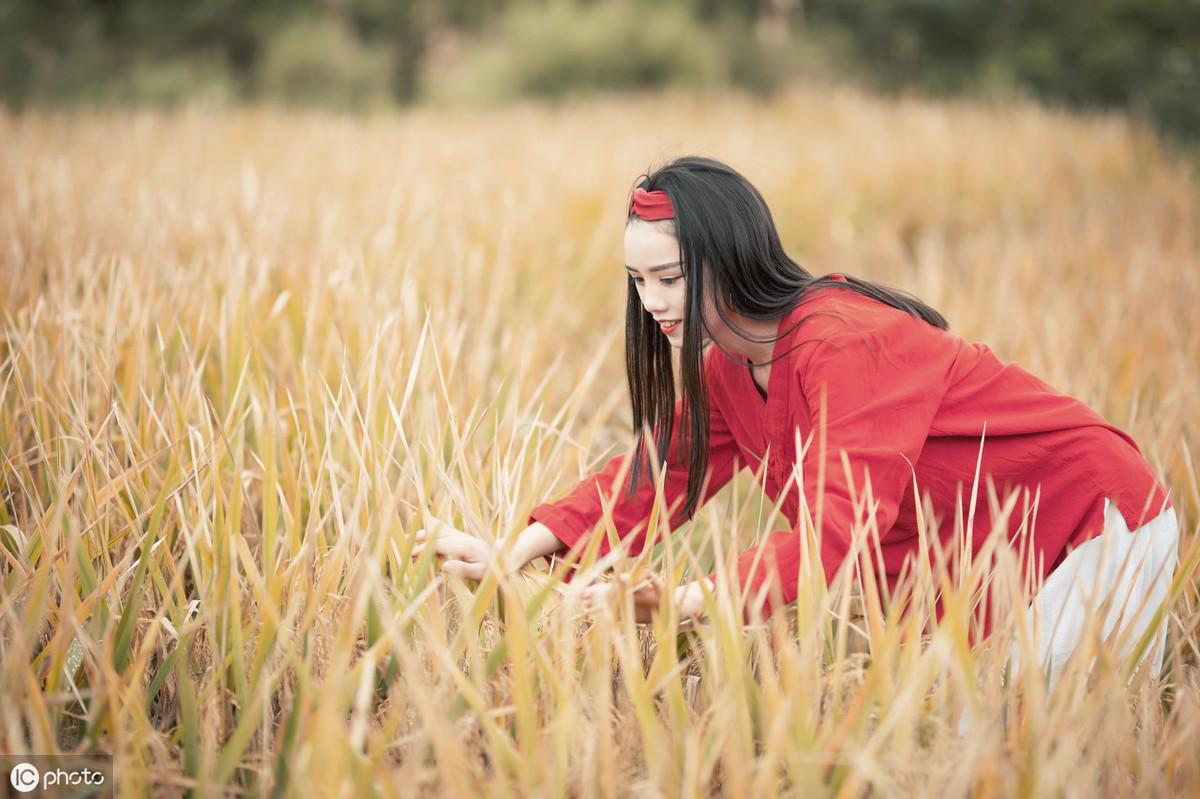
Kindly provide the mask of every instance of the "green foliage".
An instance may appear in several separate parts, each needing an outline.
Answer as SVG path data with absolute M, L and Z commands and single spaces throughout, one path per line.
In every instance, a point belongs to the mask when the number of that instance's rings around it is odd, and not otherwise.
M 250 5 L 233 0 L 206 0 L 202 2 L 165 2 L 161 0 L 114 0 L 88 3 L 65 0 L 0 0 L 0 99 L 17 108 L 29 102 L 72 102 L 92 99 L 141 102 L 193 98 L 197 96 L 244 97 L 249 91 L 267 41 L 283 20 L 306 9 L 312 0 L 263 0 Z
M 386 102 L 390 60 L 388 53 L 377 47 L 369 47 L 357 40 L 341 21 L 331 16 L 292 20 L 271 40 L 262 60 L 256 87 L 259 96 L 281 99 L 293 103 L 351 108 Z
M 779 54 L 756 47 L 748 27 L 729 19 L 721 26 L 704 26 L 683 3 L 640 4 L 623 0 L 587 3 L 566 1 L 543 3 L 525 2 L 512 6 L 495 31 L 477 50 L 445 75 L 430 75 L 427 92 L 431 98 L 483 102 L 529 95 L 556 98 L 583 92 L 685 86 L 699 87 L 733 83 L 761 90 L 772 88 L 779 77 Z
M 917 89 L 941 94 L 1021 92 L 1079 108 L 1095 107 L 1130 110 L 1180 138 L 1200 139 L 1200 3 L 1195 0 L 1004 0 L 626 0 L 260 0 L 249 4 L 234 0 L 0 0 L 0 102 L 15 108 L 31 103 L 75 103 L 80 101 L 171 102 L 201 98 L 225 102 L 263 98 L 355 109 L 387 100 L 406 104 L 419 100 L 493 102 L 523 96 L 558 97 L 594 91 L 733 85 L 764 93 L 796 73 L 825 77 L 831 64 L 886 91 Z
M 189 101 L 228 103 L 241 96 L 243 89 L 222 62 L 210 56 L 200 56 L 163 60 L 144 59 L 132 65 L 113 82 L 111 89 L 105 96 L 113 100 L 158 105 L 169 105 Z
M 812 0 L 807 6 L 810 21 L 817 27 L 832 28 L 844 34 L 858 63 L 877 86 L 887 89 L 918 87 L 940 92 L 976 91 L 997 84 L 1021 88 L 1036 95 L 1078 107 L 1096 106 L 1128 109 L 1149 116 L 1164 129 L 1189 138 L 1200 135 L 1200 6 L 1192 0 L 1091 0 L 1085 3 L 1063 3 L 1052 0 L 1014 0 L 1002 4 L 980 0 Z
M 59 18 L 51 4 L 21 2 L 21 0 L 0 0 L 0 88 L 7 103 L 19 106 L 41 95 L 50 94 L 56 98 L 76 99 L 94 85 L 95 75 L 110 71 L 109 58 L 103 47 L 104 34 L 98 19 L 87 17 L 73 20 L 70 24 Z

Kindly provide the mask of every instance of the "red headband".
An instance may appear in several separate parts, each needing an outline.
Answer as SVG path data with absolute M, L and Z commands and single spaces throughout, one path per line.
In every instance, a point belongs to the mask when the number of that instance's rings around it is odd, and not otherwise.
M 639 187 L 634 189 L 631 200 L 629 212 L 636 215 L 644 221 L 654 221 L 674 218 L 674 211 L 669 197 L 666 192 L 661 190 L 649 191 Z

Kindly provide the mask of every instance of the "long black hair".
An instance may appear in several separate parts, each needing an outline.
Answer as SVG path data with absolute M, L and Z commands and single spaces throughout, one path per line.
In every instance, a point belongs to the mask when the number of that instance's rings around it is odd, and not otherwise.
M 655 223 L 672 227 L 679 243 L 686 293 L 680 365 L 682 407 L 676 457 L 688 464 L 688 485 L 682 513 L 688 517 L 700 503 L 708 462 L 708 397 L 703 376 L 703 341 L 708 335 L 703 317 L 705 289 L 710 283 L 715 306 L 723 321 L 748 340 L 766 343 L 788 334 L 781 329 L 772 337 L 754 337 L 736 327 L 726 315 L 726 308 L 749 319 L 767 321 L 781 318 L 814 291 L 829 288 L 852 291 L 907 312 L 940 329 L 949 329 L 946 320 L 936 311 L 914 297 L 888 287 L 846 275 L 844 281 L 812 275 L 784 252 L 766 201 L 746 178 L 725 164 L 709 158 L 686 155 L 641 175 L 635 185 L 648 191 L 663 190 L 671 200 L 676 218 Z M 675 391 L 670 344 L 642 304 L 633 277 L 629 277 L 626 316 L 626 366 L 636 443 L 626 491 L 633 495 L 640 480 L 649 476 L 651 454 L 645 433 L 653 435 L 654 455 L 660 468 L 667 462 L 674 421 Z

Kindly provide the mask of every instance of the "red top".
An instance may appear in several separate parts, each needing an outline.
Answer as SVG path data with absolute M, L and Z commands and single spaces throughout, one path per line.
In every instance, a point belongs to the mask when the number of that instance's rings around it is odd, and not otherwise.
M 765 468 L 765 490 L 774 501 L 788 487 L 780 508 L 792 525 L 798 524 L 799 493 L 788 479 L 799 466 L 808 507 L 815 513 L 821 452 L 817 430 L 823 390 L 825 399 L 826 434 L 820 556 L 830 582 L 847 555 L 855 512 L 851 497 L 860 497 L 869 471 L 880 549 L 888 583 L 893 585 L 907 556 L 919 552 L 913 482 L 933 507 L 944 552 L 953 551 L 956 507 L 966 523 L 977 462 L 980 476 L 972 528 L 972 549 L 978 552 L 991 528 L 987 476 L 1001 499 L 1012 489 L 1025 487 L 1036 510 L 1032 535 L 1035 571 L 1044 579 L 1073 547 L 1103 532 L 1104 497 L 1111 498 L 1132 531 L 1171 505 L 1133 440 L 1081 401 L 1062 394 L 1018 366 L 1000 362 L 988 346 L 968 342 L 908 314 L 848 290 L 828 288 L 815 291 L 782 318 L 765 401 L 745 363 L 736 363 L 711 345 L 706 353 L 704 373 L 710 396 L 708 497 L 728 482 L 739 467 Z M 533 508 L 530 521 L 540 521 L 569 547 L 582 546 L 601 517 L 601 495 L 615 498 L 611 514 L 619 537 L 634 536 L 630 552 L 641 553 L 655 489 L 644 482 L 632 500 L 614 481 L 628 456 L 621 454 L 560 500 Z M 778 577 L 759 609 L 763 617 L 796 598 L 802 536 L 782 529 L 739 557 L 736 578 L 752 599 L 767 578 Z M 677 456 L 673 439 L 663 486 L 673 529 L 687 520 L 678 512 L 686 493 L 687 473 Z M 1020 498 L 1008 521 L 1010 539 L 1022 528 L 1024 505 Z M 854 481 L 849 483 L 840 457 L 846 453 Z M 806 448 L 796 464 L 797 435 Z M 609 551 L 607 537 L 598 545 L 601 555 Z M 754 618 L 748 601 L 744 618 Z

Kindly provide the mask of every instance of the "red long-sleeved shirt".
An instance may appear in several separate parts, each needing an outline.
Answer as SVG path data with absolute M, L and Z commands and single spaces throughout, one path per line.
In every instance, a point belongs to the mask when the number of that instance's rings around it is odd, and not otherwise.
M 1116 505 L 1132 531 L 1171 505 L 1133 440 L 1081 401 L 1062 394 L 1018 366 L 1002 363 L 986 345 L 968 342 L 897 309 L 844 289 L 832 287 L 815 291 L 781 319 L 765 401 L 745 363 L 738 364 L 710 345 L 703 370 L 710 398 L 708 499 L 741 467 L 765 468 L 765 490 L 776 502 L 796 464 L 796 433 L 803 445 L 818 427 L 823 396 L 826 411 L 820 559 L 830 581 L 847 556 L 855 515 L 851 495 L 861 498 L 868 472 L 886 580 L 893 585 L 906 558 L 918 554 L 915 484 L 939 518 L 938 533 L 945 553 L 956 552 L 954 514 L 958 503 L 965 523 L 978 461 L 980 478 L 970 545 L 976 553 L 992 528 L 986 478 L 990 477 L 1002 499 L 1009 490 L 1024 487 L 1039 498 L 1029 540 L 1038 577 L 1046 577 L 1073 547 L 1102 532 L 1105 496 Z M 543 523 L 570 548 L 582 547 L 601 518 L 601 496 L 615 499 L 612 516 L 619 537 L 634 536 L 630 552 L 641 553 L 655 491 L 645 480 L 632 499 L 615 481 L 629 455 L 620 455 L 559 500 L 534 507 L 529 520 Z M 796 597 L 801 548 L 800 533 L 781 529 L 738 558 L 737 579 L 752 599 L 767 580 L 774 580 L 758 610 L 764 618 Z M 687 470 L 671 441 L 663 492 L 672 513 L 671 530 L 686 521 L 679 512 L 687 483 Z M 800 462 L 808 508 L 815 514 L 821 450 L 815 433 Z M 799 495 L 794 479 L 780 507 L 792 526 L 798 525 Z M 1009 520 L 1010 539 L 1018 533 L 1023 517 L 1020 501 Z M 847 481 L 841 453 L 848 458 L 853 482 Z M 600 554 L 609 551 L 607 539 L 600 541 Z M 754 618 L 750 601 L 744 617 Z

